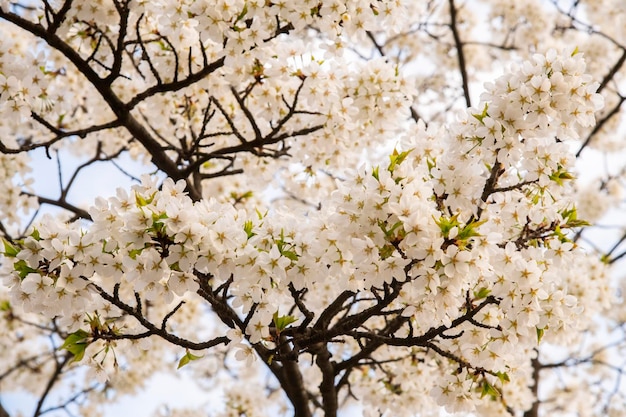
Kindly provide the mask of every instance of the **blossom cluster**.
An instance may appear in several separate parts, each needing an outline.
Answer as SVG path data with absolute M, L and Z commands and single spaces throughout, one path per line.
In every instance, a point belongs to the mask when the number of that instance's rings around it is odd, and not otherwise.
M 476 0 L 94 0 L 86 2 L 0 0 L 0 253 L 0 382 L 10 380 L 10 388 L 43 393 L 40 404 L 78 415 L 97 415 L 97 407 L 143 387 L 155 373 L 194 361 L 182 370 L 221 394 L 224 407 L 207 406 L 214 415 L 299 415 L 293 392 L 306 393 L 314 415 L 327 406 L 328 382 L 333 380 L 338 402 L 349 408 L 351 396 L 359 399 L 367 416 L 439 415 L 441 409 L 499 416 L 541 406 L 540 414 L 619 415 L 624 404 L 623 363 L 625 309 L 612 304 L 610 265 L 624 259 L 624 232 L 597 242 L 620 226 L 604 220 L 623 202 L 624 158 L 606 158 L 606 168 L 593 170 L 598 180 L 584 187 L 575 184 L 576 165 L 599 152 L 623 151 L 624 66 L 626 51 L 623 0 L 542 1 Z M 76 191 L 82 180 L 91 185 L 92 166 L 106 166 L 134 180 L 140 176 L 125 167 L 127 155 L 146 164 L 138 169 L 156 176 L 121 188 L 113 197 L 107 189 L 89 210 Z M 42 154 L 57 161 L 60 190 L 32 186 L 30 169 Z M 82 220 L 66 222 L 67 216 L 42 216 L 50 204 Z M 491 80 L 482 96 L 475 95 L 484 80 Z M 50 387 L 62 394 L 56 407 Z M 600 220 L 600 227 L 579 228 Z M 85 384 L 74 384 L 85 373 Z
M 140 310 L 142 303 L 171 306 L 180 299 L 196 299 L 209 289 L 225 288 L 232 307 L 246 320 L 243 328 L 230 323 L 229 339 L 240 349 L 239 359 L 251 359 L 253 351 L 248 344 L 273 344 L 272 325 L 275 316 L 286 314 L 292 307 L 291 291 L 305 290 L 314 296 L 304 298 L 308 311 L 317 316 L 344 290 L 361 295 L 355 309 L 365 309 L 393 284 L 402 290 L 388 309 L 411 321 L 411 334 L 422 334 L 442 326 L 456 333 L 455 337 L 440 335 L 429 341 L 435 350 L 411 355 L 396 364 L 424 373 L 435 366 L 444 374 L 427 394 L 451 410 L 472 410 L 484 403 L 479 395 L 500 396 L 504 405 L 523 409 L 527 396 L 529 358 L 542 337 L 554 341 L 567 340 L 570 329 L 588 325 L 577 315 L 607 307 L 608 291 L 604 266 L 587 255 L 568 238 L 567 231 L 581 225 L 571 200 L 572 158 L 563 140 L 577 138 L 578 128 L 590 125 L 601 102 L 594 85 L 584 73 L 584 60 L 576 51 L 561 56 L 552 51 L 535 57 L 489 85 L 479 108 L 469 110 L 448 128 L 426 127 L 421 122 L 402 141 L 402 146 L 390 155 L 388 164 L 354 170 L 323 203 L 320 210 L 303 217 L 288 211 L 247 211 L 211 198 L 195 202 L 185 194 L 185 183 L 144 177 L 143 182 L 108 199 L 100 198 L 89 211 L 93 224 L 42 221 L 22 241 L 4 244 L 8 268 L 2 280 L 10 289 L 11 305 L 55 320 L 68 333 L 84 330 L 85 317 L 113 317 L 120 312 L 110 305 L 111 297 Z M 382 399 L 395 385 L 383 376 L 354 382 L 382 412 L 395 406 Z M 361 110 L 394 104 L 358 82 L 350 89 Z M 126 334 L 141 334 L 142 323 L 126 320 L 122 328 Z M 458 323 L 459 318 L 481 302 L 485 304 L 472 319 Z M 374 63 L 366 77 L 388 78 Z M 417 408 L 428 404 L 414 395 L 403 398 Z M 364 324 L 372 329 L 385 327 L 379 316 Z M 398 353 L 390 346 L 380 356 L 381 361 Z M 410 337 L 405 326 L 392 337 Z M 355 347 L 346 336 L 345 353 Z
M 255 139 L 258 132 L 266 139 L 276 126 L 280 127 L 254 155 L 239 154 L 234 158 L 215 158 L 198 168 L 209 177 L 232 165 L 232 171 L 245 170 L 252 184 L 217 178 L 204 186 L 205 195 L 229 201 L 273 180 L 291 192 L 313 181 L 319 190 L 322 180 L 309 176 L 318 169 L 337 170 L 332 174 L 343 176 L 343 168 L 354 168 L 367 148 L 377 145 L 377 137 L 394 134 L 409 114 L 409 105 L 416 93 L 392 61 L 384 58 L 358 63 L 342 54 L 344 42 L 375 28 L 393 31 L 406 16 L 404 5 L 396 1 L 325 1 L 314 4 L 307 1 L 273 3 L 241 1 L 130 2 L 124 19 L 127 39 L 124 50 L 115 50 L 120 22 L 120 12 L 112 1 L 104 0 L 69 8 L 53 34 L 76 51 L 83 64 L 104 80 L 111 75 L 115 56 L 119 56 L 120 75 L 112 80 L 111 89 L 123 102 L 133 102 L 130 113 L 148 127 L 161 147 L 171 148 L 171 137 L 183 148 L 219 153 Z M 91 157 L 94 147 L 102 151 L 102 159 L 128 149 L 130 155 L 149 164 L 150 158 L 141 144 L 120 127 L 98 128 L 116 122 L 116 115 L 101 94 L 84 94 L 90 84 L 76 64 L 58 51 L 42 48 L 33 53 L 14 26 L 1 22 L 10 40 L 0 45 L 0 110 L 12 116 L 0 120 L 0 129 L 21 132 L 33 142 L 27 145 L 58 149 L 62 139 L 73 144 L 69 149 L 74 155 Z M 163 94 L 148 94 L 139 101 L 138 96 L 164 84 L 179 82 L 206 68 L 209 64 L 216 67 L 196 82 Z M 296 182 L 272 175 L 289 164 L 281 157 L 286 153 L 304 163 Z M 42 7 L 23 10 L 22 18 L 50 26 Z M 28 66 L 9 57 L 30 55 Z M 324 34 L 317 40 L 309 35 L 312 27 Z M 176 148 L 167 155 L 174 160 L 181 154 Z M 248 200 L 252 204 L 261 202 L 256 195 Z M 6 145 L 18 149 L 22 144 Z

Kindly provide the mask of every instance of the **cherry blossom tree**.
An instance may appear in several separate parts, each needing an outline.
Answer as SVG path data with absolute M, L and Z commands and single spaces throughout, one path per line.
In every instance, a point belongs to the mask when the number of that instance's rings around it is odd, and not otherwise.
M 626 392 L 621 383 L 626 343 L 619 263 L 626 253 L 621 192 L 626 172 L 622 105 L 626 97 L 626 8 L 620 0 L 193 0 L 52 0 L 32 1 L 0 0 L 0 232 L 2 239 L 0 302 L 0 394 L 27 391 L 37 398 L 32 415 L 99 415 L 119 399 L 137 394 L 158 372 L 187 373 L 214 401 L 189 409 L 160 408 L 160 416 L 425 416 L 451 412 L 488 416 L 624 415 Z M 90 184 L 96 164 L 99 176 L 125 175 L 128 184 L 88 202 L 80 198 L 80 184 Z M 32 167 L 46 157 L 59 168 L 40 177 Z M 37 186 L 57 176 L 58 191 Z M 129 159 L 141 174 L 125 168 Z

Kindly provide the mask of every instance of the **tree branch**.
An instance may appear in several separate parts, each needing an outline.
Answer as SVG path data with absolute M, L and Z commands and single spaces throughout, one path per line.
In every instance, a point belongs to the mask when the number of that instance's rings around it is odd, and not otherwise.
M 48 33 L 44 27 L 39 24 L 33 23 L 14 13 L 6 12 L 0 9 L 0 17 L 27 31 L 46 42 L 49 46 L 55 49 L 65 56 L 94 87 L 112 110 L 121 124 L 140 142 L 152 157 L 152 162 L 161 170 L 174 180 L 184 179 L 174 162 L 166 154 L 157 140 L 151 136 L 144 126 L 139 123 L 130 111 L 133 106 L 125 103 L 113 92 L 110 84 L 100 77 L 74 49 L 55 34 Z M 199 72 L 190 76 L 185 80 L 175 83 L 165 84 L 151 88 L 138 95 L 140 99 L 135 104 L 152 94 L 180 89 L 199 80 L 223 64 L 223 58 Z M 192 187 L 189 191 L 189 196 L 195 200 L 202 198 Z
M 469 90 L 469 84 L 463 46 L 458 30 L 457 23 L 457 10 L 453 0 L 449 0 L 450 16 L 450 26 L 457 52 L 459 68 L 462 80 L 462 85 L 466 106 L 467 108 L 471 107 L 471 100 Z
M 286 336 L 282 334 L 279 336 L 280 350 L 283 365 L 282 370 L 284 380 L 288 382 L 283 386 L 294 408 L 294 417 L 312 417 L 305 385 L 299 368 L 297 362 L 297 357 L 289 346 Z
M 622 105 L 626 99 L 626 96 L 620 96 L 619 102 L 615 105 L 613 109 L 597 122 L 594 127 L 585 140 L 575 155 L 578 158 L 582 152 L 589 144 L 594 137 L 602 128 L 614 115 L 618 114 L 620 110 Z
M 72 357 L 72 353 L 66 352 L 61 361 L 56 360 L 56 365 L 54 371 L 45 387 L 44 391 L 38 401 L 33 417 L 37 417 L 41 415 L 42 408 L 45 401 L 55 383 L 58 379 L 62 372 L 64 367 L 68 364 Z
M 325 417 L 336 417 L 338 409 L 337 392 L 334 382 L 335 376 L 335 371 L 334 362 L 331 361 L 331 355 L 326 344 L 321 344 L 318 350 L 315 351 L 316 355 L 316 364 L 322 373 L 322 381 L 319 386 L 320 392 L 322 396 L 322 401 Z
M 201 350 L 210 348 L 222 344 L 228 344 L 230 340 L 225 336 L 215 338 L 205 342 L 193 342 L 170 333 L 161 328 L 156 326 L 147 319 L 136 309 L 122 301 L 117 295 L 111 295 L 98 285 L 90 281 L 87 282 L 96 289 L 102 298 L 136 319 L 148 332 L 141 334 L 141 337 L 147 337 L 152 335 L 156 335 L 169 342 L 175 345 L 193 350 Z M 119 338 L 132 338 L 127 336 L 122 336 Z

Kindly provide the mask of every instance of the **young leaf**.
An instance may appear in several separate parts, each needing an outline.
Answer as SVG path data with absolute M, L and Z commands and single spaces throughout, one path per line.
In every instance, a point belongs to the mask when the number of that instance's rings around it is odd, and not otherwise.
M 4 246 L 4 252 L 1 253 L 5 255 L 5 256 L 10 257 L 16 257 L 19 252 L 19 249 L 12 244 L 7 240 L 3 238 L 2 239 Z
M 88 345 L 89 345 L 88 338 L 91 335 L 87 331 L 80 329 L 75 332 L 68 335 L 60 349 L 64 349 L 70 352 L 73 356 L 72 362 L 76 362 L 80 361 L 84 357 L 85 351 Z
M 483 110 L 481 114 L 473 114 L 471 115 L 479 121 L 479 122 L 483 123 L 483 119 L 488 116 L 488 105 L 489 104 L 485 103 Z
M 500 396 L 500 392 L 487 381 L 485 380 L 484 379 L 482 383 L 481 398 L 487 395 L 491 398 L 494 399 L 498 398 Z
M 284 256 L 289 259 L 293 261 L 297 261 L 298 260 L 298 256 L 294 251 L 286 250 L 282 250 L 281 253 Z
M 478 290 L 479 291 L 474 291 L 474 298 L 477 300 L 479 300 L 487 297 L 491 292 L 491 290 L 485 287 L 483 287 Z
M 574 175 L 566 170 L 562 167 L 559 166 L 557 170 L 550 175 L 549 176 L 550 179 L 555 182 L 559 185 L 562 186 L 564 185 L 564 181 L 568 180 L 572 180 L 575 179 Z
M 275 312 L 273 316 L 273 321 L 276 328 L 276 331 L 279 333 L 290 325 L 298 320 L 296 317 L 292 316 L 278 316 L 278 312 Z
M 403 152 L 399 153 L 395 148 L 393 152 L 389 157 L 390 159 L 390 165 L 389 163 L 388 170 L 389 172 L 393 172 L 397 166 L 401 164 L 412 150 L 410 150 Z
M 179 360 L 177 369 L 179 369 L 184 366 L 188 364 L 189 362 L 200 359 L 204 356 L 198 356 L 193 354 L 187 349 L 185 355 Z
M 22 259 L 14 263 L 13 267 L 16 272 L 18 272 L 21 279 L 24 279 L 28 274 L 33 273 L 38 273 L 39 271 L 29 266 L 28 265 L 25 260 Z
M 150 197 L 146 199 L 138 193 L 136 191 L 135 196 L 135 202 L 138 208 L 139 207 L 143 207 L 149 204 L 151 204 L 155 197 L 157 193 L 156 190 Z
M 374 168 L 373 168 L 372 172 L 372 176 L 377 180 L 379 180 L 379 168 L 378 166 Z
M 30 236 L 37 241 L 39 241 L 41 240 L 40 233 L 36 227 L 30 235 Z
M 470 237 L 480 236 L 480 233 L 476 229 L 480 226 L 486 222 L 486 220 L 482 220 L 478 221 L 473 221 L 467 224 L 460 230 L 456 240 L 467 241 Z
M 496 375 L 499 379 L 502 384 L 503 384 L 506 382 L 510 382 L 510 379 L 507 373 L 505 372 L 497 372 Z
M 540 343 L 544 335 L 545 329 L 541 328 L 536 328 L 537 337 L 538 341 L 538 345 Z
M 256 234 L 253 231 L 254 226 L 252 221 L 251 220 L 247 220 L 244 224 L 244 230 L 246 233 L 248 240 Z

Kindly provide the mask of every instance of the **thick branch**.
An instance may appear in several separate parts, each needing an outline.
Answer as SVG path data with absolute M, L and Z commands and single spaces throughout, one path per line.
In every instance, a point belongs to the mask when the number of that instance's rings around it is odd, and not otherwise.
M 314 326 L 314 328 L 318 329 L 323 330 L 327 329 L 332 319 L 343 307 L 343 303 L 356 294 L 351 291 L 346 290 L 339 295 L 321 314 Z
M 284 379 L 281 383 L 283 388 L 288 396 L 294 408 L 294 417 L 311 417 L 312 415 L 309 407 L 309 403 L 307 393 L 301 373 L 297 363 L 297 357 L 292 357 L 294 356 L 284 335 L 280 335 L 279 337 L 281 357 L 286 358 L 282 360 L 283 365 L 282 372 Z
M 336 417 L 338 409 L 337 392 L 334 383 L 335 373 L 334 362 L 331 361 L 331 355 L 326 344 L 323 344 L 317 353 L 316 359 L 316 363 L 322 373 L 322 381 L 319 386 L 320 391 L 322 398 L 324 413 L 324 417 Z
M 481 200 L 484 204 L 490 195 L 498 190 L 496 187 L 499 178 L 503 173 L 502 164 L 497 160 L 490 172 L 490 176 L 486 182 L 481 195 Z M 478 207 L 477 212 L 477 217 L 479 220 L 483 210 L 483 207 Z
M 54 16 L 54 20 L 50 24 L 47 29 L 49 33 L 55 33 L 63 22 L 72 5 L 73 0 L 66 0 L 63 5 L 59 10 Z
M 331 337 L 342 334 L 349 330 L 357 328 L 360 326 L 372 317 L 380 313 L 396 299 L 400 294 L 402 288 L 408 281 L 401 282 L 399 281 L 393 281 L 390 287 L 392 291 L 387 294 L 374 305 L 358 313 L 344 317 L 335 324 L 331 330 Z M 412 264 L 409 264 L 405 269 L 410 268 Z
M 345 369 L 349 369 L 359 364 L 360 361 L 371 356 L 370 355 L 385 343 L 380 340 L 373 340 L 368 343 L 356 354 L 349 359 L 339 363 L 335 367 L 335 371 L 338 372 Z M 387 335 L 391 335 L 397 331 L 410 318 L 406 317 L 398 316 L 392 320 L 379 334 L 387 336 Z

